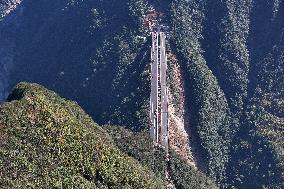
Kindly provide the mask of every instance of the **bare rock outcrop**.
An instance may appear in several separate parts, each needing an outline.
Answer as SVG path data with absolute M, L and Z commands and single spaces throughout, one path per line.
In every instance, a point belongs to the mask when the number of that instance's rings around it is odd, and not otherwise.
M 192 151 L 193 145 L 192 141 L 193 137 L 191 134 L 189 120 L 188 116 L 186 114 L 185 93 L 184 88 L 185 90 L 181 69 L 174 54 L 169 53 L 168 57 L 169 61 L 169 84 L 170 82 L 169 91 L 169 142 L 170 148 L 177 152 L 177 153 L 192 166 L 196 168 L 197 167 L 196 162 L 196 158 Z

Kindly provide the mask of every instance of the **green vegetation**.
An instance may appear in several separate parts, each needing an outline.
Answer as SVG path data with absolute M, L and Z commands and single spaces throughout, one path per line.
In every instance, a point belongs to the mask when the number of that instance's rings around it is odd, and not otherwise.
M 177 188 L 196 189 L 217 188 L 213 181 L 200 172 L 189 166 L 172 152 L 170 156 L 170 161 L 167 165 L 165 153 L 162 148 L 154 147 L 146 132 L 134 133 L 122 127 L 106 126 L 102 128 L 95 124 L 92 120 L 76 103 L 62 99 L 56 94 L 36 84 L 19 83 L 10 95 L 7 102 L 0 106 L 0 131 L 1 135 L 0 150 L 1 164 L 0 168 L 1 176 L 0 184 L 1 188 L 119 188 L 165 188 L 164 182 L 161 178 L 165 178 L 166 166 L 170 167 L 170 175 Z
M 235 129 L 233 120 L 230 116 L 230 111 L 228 107 L 227 101 L 222 90 L 220 88 L 217 80 L 208 67 L 202 54 L 199 40 L 201 39 L 202 25 L 202 21 L 204 17 L 202 11 L 203 7 L 202 3 L 181 1 L 172 4 L 172 10 L 173 36 L 172 40 L 182 60 L 183 68 L 187 76 L 186 81 L 187 92 L 191 106 L 194 120 L 192 120 L 192 124 L 196 129 L 196 133 L 200 140 L 200 148 L 204 150 L 204 159 L 209 175 L 215 179 L 221 181 L 225 177 L 226 164 L 228 161 L 230 143 Z
M 0 106 L 0 169 L 1 177 L 0 184 L 1 188 L 112 188 L 166 188 L 163 182 L 159 177 L 155 175 L 147 168 L 142 166 L 135 160 L 127 156 L 119 150 L 113 145 L 111 137 L 101 128 L 95 124 L 92 120 L 76 103 L 62 99 L 54 93 L 38 85 L 34 84 L 20 83 L 15 88 L 9 97 L 9 102 Z
M 7 53 L 16 52 L 10 54 L 14 69 L 10 83 L 15 84 L 23 80 L 42 84 L 68 98 L 77 101 L 98 124 L 123 125 L 135 132 L 147 130 L 149 123 L 149 108 L 150 80 L 149 73 L 150 51 L 150 41 L 149 34 L 143 26 L 143 20 L 147 11 L 152 7 L 164 13 L 163 22 L 171 27 L 168 45 L 182 71 L 182 78 L 185 88 L 186 120 L 190 120 L 190 134 L 196 139 L 198 155 L 201 163 L 197 166 L 223 188 L 257 189 L 262 188 L 284 188 L 283 126 L 284 122 L 283 103 L 283 57 L 284 1 L 276 0 L 224 0 L 204 1 L 190 0 L 111 0 L 105 1 L 83 0 L 56 0 L 52 1 L 39 0 L 35 1 L 24 1 L 21 19 L 7 19 L 7 24 L 0 23 L 1 36 L 18 44 Z M 131 145 L 133 135 L 129 134 L 113 135 L 115 143 L 120 150 L 137 159 L 144 165 L 152 169 L 158 177 L 163 176 L 165 164 L 162 160 L 163 153 L 161 149 L 147 150 L 149 145 L 146 139 Z M 196 183 L 201 176 L 191 175 L 190 167 L 175 165 L 172 158 L 172 170 L 180 169 L 190 176 L 172 175 L 177 185 L 187 188 L 187 182 Z M 179 93 L 173 92 L 174 102 L 179 103 Z M 175 87 L 175 82 L 169 77 L 169 87 Z M 8 7 L 0 3 L 0 14 Z M 117 127 L 116 133 L 129 132 Z
M 230 109 L 234 114 L 235 117 L 239 119 L 241 115 L 244 104 L 244 101 L 247 95 L 249 64 L 249 51 L 247 46 L 247 42 L 249 33 L 249 18 L 252 5 L 251 0 L 237 1 L 220 1 L 211 1 L 207 3 L 204 12 L 205 15 L 203 35 L 206 40 L 206 44 L 203 48 L 206 62 L 218 80 L 219 84 L 227 98 Z
M 171 42 L 177 54 L 185 75 L 187 99 L 191 107 L 192 124 L 196 130 L 195 134 L 200 138 L 201 148 L 206 152 L 202 155 L 207 162 L 207 170 L 210 175 L 223 185 L 222 187 L 227 188 L 229 183 L 238 188 L 258 188 L 262 187 L 275 188 L 283 188 L 283 157 L 279 154 L 283 153 L 283 138 L 280 134 L 283 123 L 283 115 L 280 109 L 283 101 L 283 77 L 283 55 L 281 28 L 283 32 L 283 26 L 280 21 L 284 13 L 280 11 L 284 4 L 277 2 L 278 11 L 276 15 L 272 3 L 257 3 L 252 7 L 251 1 L 223 1 L 205 2 L 176 0 L 171 5 L 172 27 L 172 38 Z M 260 23 L 263 19 L 268 24 L 261 28 L 261 32 L 259 32 Z
M 165 155 L 164 150 L 158 147 L 154 147 L 151 141 L 148 136 L 150 134 L 144 132 L 134 133 L 122 127 L 104 126 L 106 127 L 102 127 L 107 130 L 113 138 L 118 148 L 130 156 L 131 156 L 138 160 L 144 165 L 150 167 L 156 174 L 162 176 L 164 179 L 166 167 L 169 166 L 169 174 L 172 181 L 175 185 L 177 189 L 213 189 L 218 188 L 211 179 L 207 177 L 201 172 L 195 169 L 190 166 L 184 161 L 179 158 L 175 153 L 176 152 L 171 152 L 169 157 L 170 161 L 168 162 L 165 161 Z
M 175 185 L 178 189 L 206 189 L 210 188 L 211 189 L 215 189 L 219 188 L 211 179 L 207 177 L 201 172 L 196 170 L 190 166 L 184 161 L 183 161 L 179 158 L 177 156 L 173 151 L 170 156 L 170 162 L 169 162 L 171 174 L 172 179 Z
M 240 129 L 241 133 L 236 137 L 236 141 L 234 147 L 235 149 L 232 155 L 233 160 L 232 165 L 236 166 L 235 170 L 230 172 L 235 174 L 234 177 L 239 179 L 234 181 L 234 185 L 239 186 L 245 185 L 253 187 L 254 186 L 261 186 L 261 184 L 270 188 L 275 188 L 279 189 L 284 187 L 284 158 L 283 154 L 284 150 L 283 125 L 284 125 L 283 112 L 283 63 L 284 59 L 283 48 L 280 44 L 283 43 L 283 37 L 278 45 L 274 47 L 272 51 L 260 64 L 261 68 L 258 74 L 258 82 L 252 99 L 251 99 L 247 123 L 245 126 Z M 252 178 L 249 182 L 246 178 Z
M 136 159 L 141 163 L 148 166 L 158 175 L 159 175 L 164 178 L 165 176 L 166 166 L 167 166 L 165 161 L 166 157 L 166 155 L 163 149 L 162 148 L 154 147 L 151 140 L 150 140 L 148 132 L 142 131 L 143 132 L 134 133 L 127 129 L 123 127 L 119 126 L 110 126 L 106 125 L 108 126 L 103 126 L 103 127 L 112 137 L 117 147 L 122 151 L 128 155 L 135 158 Z
M 143 24 L 143 18 L 149 8 L 147 1 L 115 1 L 99 1 L 85 0 L 81 1 L 57 0 L 52 4 L 43 0 L 35 2 L 24 2 L 25 10 L 22 23 L 23 27 L 18 31 L 22 37 L 16 40 L 19 55 L 17 59 L 12 83 L 16 84 L 20 80 L 36 82 L 56 91 L 61 95 L 77 101 L 99 124 L 109 123 L 123 125 L 130 127 L 135 126 L 134 130 L 142 129 L 148 121 L 145 117 L 148 113 L 148 98 L 149 94 L 148 83 L 148 61 L 150 57 L 149 40 L 142 40 L 146 36 Z M 30 66 L 26 69 L 20 69 L 22 62 L 29 62 Z M 29 73 L 33 70 L 37 70 L 35 76 Z M 98 108 L 93 112 L 93 106 Z M 39 16 L 34 18 L 34 13 Z M 138 104 L 136 98 L 140 99 Z

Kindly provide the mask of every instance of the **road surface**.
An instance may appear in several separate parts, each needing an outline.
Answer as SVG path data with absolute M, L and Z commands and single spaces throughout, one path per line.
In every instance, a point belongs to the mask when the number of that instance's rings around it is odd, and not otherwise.
M 161 27 L 157 27 L 152 33 L 152 37 L 151 60 L 151 91 L 150 104 L 151 108 L 150 112 L 150 116 L 152 127 L 151 125 L 150 134 L 152 139 L 155 144 L 160 144 L 168 150 L 168 105 L 167 82 L 167 67 L 166 44 L 166 33 L 161 31 Z

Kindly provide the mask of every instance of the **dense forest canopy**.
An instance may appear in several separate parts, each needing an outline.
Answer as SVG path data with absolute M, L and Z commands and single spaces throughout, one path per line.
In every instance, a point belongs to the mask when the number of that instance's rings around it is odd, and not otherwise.
M 148 10 L 154 8 L 164 14 L 162 21 L 171 27 L 168 37 L 168 49 L 177 57 L 177 61 L 181 68 L 185 89 L 185 97 L 192 133 L 198 140 L 197 148 L 199 149 L 204 165 L 200 169 L 204 172 L 223 188 L 284 188 L 284 138 L 283 134 L 284 112 L 284 2 L 280 0 L 220 0 L 208 1 L 186 0 L 108 0 L 55 0 L 51 2 L 46 0 L 25 0 L 7 15 L 7 10 L 22 1 L 0 0 L 0 7 L 0 74 L 0 92 L 10 90 L 19 80 L 39 83 L 67 98 L 77 101 L 100 125 L 106 124 L 123 125 L 134 131 L 144 131 L 150 125 L 148 116 L 150 88 L 149 70 L 151 38 L 143 23 Z

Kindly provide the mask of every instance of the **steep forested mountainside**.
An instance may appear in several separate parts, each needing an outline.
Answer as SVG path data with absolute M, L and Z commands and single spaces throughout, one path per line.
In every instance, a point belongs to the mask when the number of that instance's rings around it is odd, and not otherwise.
M 153 147 L 148 135 L 135 135 L 131 132 L 114 126 L 100 127 L 74 102 L 63 99 L 56 94 L 36 84 L 20 83 L 13 90 L 6 103 L 0 105 L 0 175 L 0 187 L 4 189 L 21 188 L 99 188 L 141 188 L 162 189 L 166 188 L 165 172 L 167 166 L 165 151 L 157 147 Z M 173 154 L 169 165 L 171 169 L 170 175 L 178 188 L 194 188 L 198 189 L 217 188 L 213 181 L 200 172 L 193 169 L 183 161 Z
M 167 166 L 168 167 L 167 172 L 168 170 L 170 180 L 174 184 L 175 188 L 204 189 L 208 188 L 213 189 L 218 188 L 216 184 L 211 179 L 207 177 L 201 172 L 197 170 L 179 157 L 175 152 L 171 150 L 169 154 L 169 162 L 165 161 L 166 157 L 164 150 L 154 147 L 151 140 L 150 140 L 148 132 L 134 133 L 122 127 L 117 126 L 117 127 L 107 125 L 103 127 L 113 138 L 115 143 L 118 147 L 122 151 L 140 161 L 144 165 L 150 166 L 155 173 L 164 177 Z
M 149 82 L 150 42 L 149 34 L 143 26 L 143 20 L 151 6 L 164 14 L 163 21 L 171 27 L 168 40 L 169 54 L 173 57 L 180 68 L 182 85 L 178 85 L 174 76 L 169 78 L 169 85 L 175 109 L 181 112 L 189 139 L 194 138 L 194 149 L 192 154 L 197 160 L 197 167 L 209 175 L 224 188 L 284 188 L 284 138 L 283 134 L 284 116 L 283 110 L 284 96 L 284 2 L 280 0 L 220 0 L 208 1 L 186 0 L 119 0 L 102 1 L 98 0 L 56 0 L 52 2 L 45 0 L 25 0 L 20 4 L 21 11 L 16 9 L 5 16 L 0 23 L 0 80 L 0 93 L 6 91 L 17 82 L 23 80 L 40 83 L 64 96 L 75 100 L 100 124 L 109 123 L 126 126 L 134 130 L 144 129 L 149 125 L 148 112 L 148 103 L 150 91 Z M 182 90 L 176 86 L 183 86 Z
M 209 174 L 216 179 L 233 185 L 238 188 L 260 188 L 266 186 L 270 188 L 283 188 L 283 116 L 278 112 L 283 106 L 283 53 L 280 49 L 283 44 L 283 16 L 284 7 L 282 2 L 274 10 L 275 5 L 268 2 L 250 1 L 205 2 L 201 3 L 194 2 L 188 3 L 180 1 L 172 7 L 174 44 L 184 67 L 187 83 L 189 105 L 193 105 L 191 113 L 193 117 L 192 124 L 196 126 L 196 133 L 199 137 L 201 146 L 203 148 Z M 274 112 L 262 111 L 264 103 L 274 106 Z M 264 99 L 264 93 L 259 93 L 259 84 L 271 96 Z M 261 80 L 268 84 L 260 84 Z M 263 10 L 266 15 L 263 17 Z
M 127 156 L 115 147 L 110 136 L 105 131 L 92 121 L 76 103 L 62 99 L 53 92 L 35 84 L 19 83 L 8 98 L 9 102 L 0 106 L 0 157 L 1 161 L 0 170 L 1 175 L 0 184 L 1 188 L 165 188 L 165 184 L 163 180 L 149 169 L 140 165 L 137 161 Z

